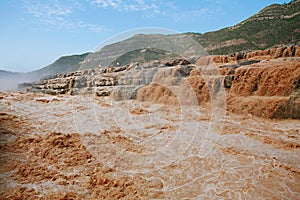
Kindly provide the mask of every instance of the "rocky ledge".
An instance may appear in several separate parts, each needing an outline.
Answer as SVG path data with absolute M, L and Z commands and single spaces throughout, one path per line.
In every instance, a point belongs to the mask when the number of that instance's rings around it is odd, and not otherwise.
M 141 101 L 148 101 L 156 103 L 177 104 L 190 104 L 211 105 L 212 100 L 217 97 L 226 99 L 228 111 L 241 114 L 249 114 L 266 118 L 287 118 L 300 119 L 300 46 L 288 46 L 275 48 L 262 51 L 240 52 L 230 56 L 210 56 L 199 58 L 194 64 L 181 58 L 166 60 L 161 60 L 142 63 L 134 63 L 123 66 L 81 70 L 74 72 L 45 77 L 37 82 L 20 84 L 19 87 L 29 92 L 41 92 L 54 95 L 61 94 L 78 95 L 89 94 L 93 94 L 97 97 L 106 96 L 110 96 L 115 100 L 120 100 L 135 99 Z

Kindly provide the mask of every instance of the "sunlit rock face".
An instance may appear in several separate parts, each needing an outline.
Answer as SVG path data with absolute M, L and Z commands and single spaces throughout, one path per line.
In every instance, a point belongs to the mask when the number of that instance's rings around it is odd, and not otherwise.
M 46 77 L 38 82 L 21 84 L 19 88 L 24 88 L 30 92 L 41 92 L 54 95 L 61 94 L 79 95 L 92 94 L 99 96 L 110 96 L 115 100 L 122 100 L 135 99 L 141 101 L 146 101 L 156 103 L 173 104 L 204 105 L 208 103 L 222 92 L 226 93 L 227 110 L 236 113 L 249 114 L 261 117 L 270 118 L 289 118 L 300 119 L 299 114 L 299 93 L 300 67 L 299 46 L 288 46 L 275 48 L 262 51 L 244 52 L 239 52 L 230 56 L 208 56 L 200 58 L 193 64 L 182 58 L 171 58 L 171 59 L 137 63 L 133 63 L 122 66 L 110 67 L 105 68 L 89 69 Z

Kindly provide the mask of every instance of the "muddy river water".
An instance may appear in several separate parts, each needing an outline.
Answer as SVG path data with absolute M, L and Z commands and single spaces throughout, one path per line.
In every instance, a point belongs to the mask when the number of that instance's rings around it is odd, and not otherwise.
M 212 109 L 193 106 L 172 106 L 134 101 L 113 101 L 108 98 L 95 98 L 91 96 L 51 96 L 40 94 L 2 93 L 0 101 L 1 163 L 1 188 L 0 195 L 1 199 L 145 199 L 300 199 L 300 120 L 269 120 L 255 117 L 213 112 Z

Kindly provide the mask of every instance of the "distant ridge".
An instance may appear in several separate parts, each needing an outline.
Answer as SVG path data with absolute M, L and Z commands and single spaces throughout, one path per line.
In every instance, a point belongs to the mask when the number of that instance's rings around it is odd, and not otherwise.
M 0 91 L 11 90 L 17 89 L 17 84 L 25 82 L 30 82 L 38 80 L 43 77 L 45 76 L 74 71 L 76 71 L 80 69 L 81 63 L 86 57 L 89 53 L 86 53 L 79 55 L 63 56 L 61 57 L 53 63 L 41 69 L 26 73 L 13 72 L 2 70 L 0 70 Z
M 7 77 L 18 76 L 23 74 L 24 73 L 17 72 L 13 72 L 4 70 L 0 70 L 0 78 Z
M 287 4 L 279 5 L 281 4 L 274 4 L 267 7 L 251 17 L 234 26 L 203 34 L 190 33 L 210 54 L 230 54 L 237 51 L 258 50 L 262 50 L 273 47 L 277 45 L 300 44 L 300 0 L 294 0 Z
M 90 53 L 88 53 L 90 52 L 79 55 L 63 56 L 61 57 L 53 63 L 45 67 L 38 70 L 33 71 L 28 73 L 28 76 L 32 77 L 33 79 L 37 79 L 44 76 L 49 75 L 53 75 L 55 74 L 79 70 L 81 63 Z
M 115 65 L 121 61 L 127 61 L 122 64 L 126 64 L 144 59 L 148 61 L 152 59 L 166 58 L 168 55 L 163 48 L 149 48 L 149 45 L 154 42 L 160 43 L 162 47 L 166 47 L 169 40 L 175 41 L 179 38 L 188 37 L 198 42 L 208 54 L 219 55 L 229 55 L 241 51 L 262 50 L 276 46 L 281 46 L 293 44 L 300 45 L 300 0 L 294 0 L 286 4 L 273 4 L 263 9 L 258 13 L 234 26 L 215 31 L 202 34 L 198 33 L 187 33 L 171 35 L 151 34 L 139 34 L 125 40 L 108 45 L 104 47 L 99 51 L 94 53 L 86 53 L 79 55 L 64 56 L 60 58 L 53 63 L 43 68 L 22 75 L 28 79 L 35 80 L 47 75 L 53 75 L 61 73 L 76 71 L 80 69 L 84 69 L 102 67 L 109 65 Z M 184 54 L 184 45 L 177 43 L 179 55 Z M 146 53 L 148 57 L 146 59 L 142 49 L 148 49 Z M 141 44 L 141 40 L 143 42 L 141 46 L 136 48 L 135 44 Z M 6 73 L 0 70 L 0 77 Z M 163 52 L 161 57 L 156 52 Z M 174 51 L 169 54 L 172 58 Z M 95 57 L 100 60 L 95 61 Z
M 138 44 L 141 46 L 137 49 L 146 48 L 151 44 L 156 43 L 161 44 L 160 49 L 162 49 L 166 46 L 168 46 L 168 41 L 177 41 L 184 37 L 189 37 L 198 42 L 203 47 L 205 51 L 212 55 L 228 55 L 241 51 L 263 50 L 277 46 L 292 45 L 290 44 L 299 45 L 300 43 L 300 0 L 294 0 L 287 4 L 274 4 L 267 7 L 251 17 L 234 26 L 203 34 L 195 33 L 188 33 L 171 35 L 149 34 L 139 34 L 125 40 L 105 46 L 98 52 L 94 54 L 90 54 L 89 58 L 92 60 L 96 57 L 101 57 L 96 64 L 92 62 L 84 64 L 83 68 L 92 68 L 99 67 L 98 63 L 104 63 L 104 66 L 114 63 L 112 58 L 116 59 L 124 54 L 128 49 L 136 52 L 136 58 L 140 57 L 139 51 L 135 51 L 134 45 Z M 183 49 L 182 53 L 184 54 L 185 47 L 180 44 L 177 44 L 179 48 Z M 133 63 L 135 59 L 132 52 L 131 54 L 130 54 Z M 105 60 L 106 57 L 111 59 L 109 61 Z M 126 63 L 131 62 L 128 58 Z M 201 55 L 205 55 L 204 51 Z

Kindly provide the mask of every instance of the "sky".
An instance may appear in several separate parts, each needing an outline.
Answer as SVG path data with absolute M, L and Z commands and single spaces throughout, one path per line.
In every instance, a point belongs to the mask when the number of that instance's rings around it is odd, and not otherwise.
M 274 3 L 288 3 L 289 0 L 58 0 L 0 0 L 0 70 L 14 71 L 19 72 L 27 72 L 39 69 L 52 63 L 61 56 L 67 55 L 80 54 L 94 51 L 106 41 L 119 35 L 135 29 L 141 29 L 149 27 L 154 27 L 160 30 L 166 29 L 176 33 L 193 32 L 203 33 L 216 30 L 237 24 L 258 12 L 265 7 Z

